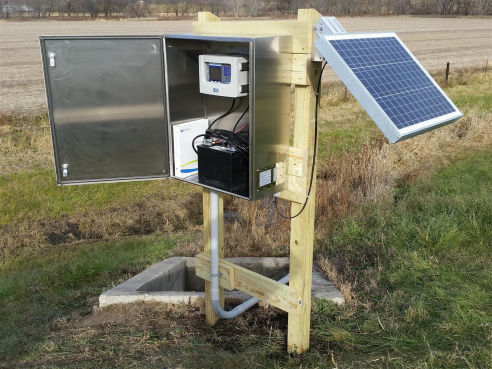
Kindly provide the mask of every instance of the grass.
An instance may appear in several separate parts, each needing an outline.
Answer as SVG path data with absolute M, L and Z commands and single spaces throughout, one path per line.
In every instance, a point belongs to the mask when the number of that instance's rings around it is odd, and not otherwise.
M 14 357 L 28 352 L 31 345 L 42 337 L 48 330 L 51 322 L 61 317 L 77 313 L 86 315 L 91 312 L 99 294 L 112 285 L 124 280 L 145 268 L 149 264 L 164 259 L 177 242 L 185 242 L 190 237 L 176 235 L 171 237 L 153 236 L 129 239 L 124 241 L 91 243 L 83 246 L 75 245 L 52 250 L 35 258 L 20 258 L 0 268 L 0 320 L 4 323 L 0 324 L 0 357 Z
M 202 307 L 170 307 L 146 303 L 95 310 L 97 294 L 160 259 L 172 255 L 193 255 L 200 251 L 201 199 L 199 188 L 176 181 L 152 181 L 56 188 L 52 167 L 51 150 L 45 115 L 25 118 L 0 116 L 0 367 L 211 367 L 220 363 L 221 367 L 463 368 L 491 368 L 491 334 L 491 235 L 492 111 L 492 80 L 474 74 L 469 80 L 450 80 L 447 91 L 466 115 L 458 123 L 390 147 L 368 117 L 340 85 L 327 86 L 320 114 L 320 143 L 315 256 L 321 268 L 343 292 L 349 304 L 343 307 L 318 301 L 313 304 L 311 350 L 305 355 L 291 358 L 285 354 L 286 315 L 274 309 L 258 308 L 237 319 L 210 329 L 204 323 Z M 253 203 L 226 197 L 226 209 L 237 211 L 239 220 L 226 224 L 226 254 L 231 255 L 287 255 L 288 222 L 272 215 L 271 203 L 266 200 Z M 176 199 L 177 191 L 187 194 Z
M 413 184 L 395 189 L 394 196 L 383 203 L 368 204 L 359 215 L 345 220 L 334 233 L 319 245 L 322 262 L 338 264 L 340 277 L 353 282 L 354 296 L 361 307 L 352 318 L 358 328 L 348 329 L 352 322 L 336 319 L 336 323 L 328 326 L 328 332 L 333 329 L 346 338 L 343 342 L 347 349 L 353 344 L 365 363 L 375 360 L 384 363 L 389 352 L 395 368 L 404 364 L 409 367 L 462 368 L 466 367 L 485 368 L 490 366 L 492 308 L 490 294 L 492 283 L 492 199 L 490 195 L 492 187 L 492 151 L 488 150 L 449 166 Z M 354 354 L 341 355 L 340 361 L 354 361 Z M 314 331 L 323 332 L 323 324 L 314 325 Z
M 492 93 L 487 82 L 491 79 L 490 74 L 487 76 L 476 75 L 468 83 L 454 86 L 450 90 L 450 96 L 456 105 L 462 108 L 473 106 L 486 111 L 492 111 Z M 472 81 L 479 81 L 481 80 L 486 83 L 475 83 Z
M 196 187 L 174 181 L 149 181 L 103 184 L 83 186 L 71 186 L 57 187 L 52 170 L 42 170 L 11 174 L 0 178 L 0 202 L 3 210 L 0 216 L 0 224 L 6 224 L 18 221 L 33 214 L 43 219 L 59 217 L 64 214 L 73 214 L 107 206 L 116 206 L 121 203 L 137 202 L 149 194 L 155 194 L 163 200 L 173 198 L 175 193 L 181 192 L 185 196 L 198 192 Z
M 215 367 L 273 368 L 277 367 L 406 368 L 490 368 L 491 307 L 490 292 L 492 281 L 491 265 L 492 224 L 492 151 L 488 150 L 471 156 L 395 191 L 384 200 L 367 203 L 360 211 L 341 222 L 334 232 L 318 242 L 316 249 L 321 266 L 326 268 L 329 263 L 338 263 L 340 276 L 353 284 L 353 298 L 346 307 L 316 300 L 313 307 L 311 350 L 306 355 L 289 357 L 285 352 L 286 315 L 274 309 L 257 308 L 239 319 L 222 322 L 214 328 L 205 327 L 201 307 L 168 307 L 156 304 L 141 304 L 111 307 L 90 312 L 95 296 L 106 287 L 165 255 L 175 243 L 185 242 L 182 238 L 166 239 L 152 237 L 117 243 L 102 243 L 79 247 L 70 246 L 54 250 L 35 261 L 21 260 L 2 270 L 0 292 L 11 323 L 2 327 L 2 347 L 7 348 L 6 365 L 60 368 L 70 363 L 71 368 L 98 367 Z M 26 332 L 43 332 L 36 337 L 25 335 Z M 21 360 L 14 356 L 23 352 Z

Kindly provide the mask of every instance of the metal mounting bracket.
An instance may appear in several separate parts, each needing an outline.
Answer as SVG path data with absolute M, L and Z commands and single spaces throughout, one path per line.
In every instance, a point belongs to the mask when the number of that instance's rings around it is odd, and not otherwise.
M 346 31 L 339 21 L 338 21 L 336 17 L 321 17 L 314 27 L 314 30 L 316 34 L 316 38 L 328 35 L 346 33 Z M 322 61 L 323 58 L 315 46 L 312 49 L 312 61 Z

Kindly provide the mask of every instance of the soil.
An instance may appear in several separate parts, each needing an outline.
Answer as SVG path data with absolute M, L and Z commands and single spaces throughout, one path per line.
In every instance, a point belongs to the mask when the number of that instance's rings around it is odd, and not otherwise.
M 39 46 L 39 35 L 131 35 L 158 35 L 169 33 L 191 32 L 192 22 L 188 20 L 178 21 L 166 21 L 99 20 L 95 21 L 52 21 L 12 22 L 0 21 L 0 112 L 17 111 L 23 113 L 35 113 L 47 110 Z M 349 32 L 368 31 L 396 31 L 425 67 L 431 71 L 444 71 L 447 61 L 454 68 L 485 66 L 485 61 L 492 58 L 492 23 L 490 19 L 454 18 L 379 17 L 353 17 L 338 19 Z M 336 79 L 332 72 L 325 75 L 328 80 Z

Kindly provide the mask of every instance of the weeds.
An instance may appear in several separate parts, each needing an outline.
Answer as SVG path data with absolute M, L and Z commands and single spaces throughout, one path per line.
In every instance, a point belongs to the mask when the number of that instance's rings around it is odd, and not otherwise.
M 391 147 L 352 98 L 334 84 L 322 102 L 318 175 L 315 255 L 320 267 L 346 296 L 347 306 L 340 307 L 318 301 L 314 303 L 311 352 L 297 358 L 284 355 L 286 315 L 275 310 L 256 309 L 233 322 L 222 322 L 214 329 L 205 328 L 200 308 L 174 308 L 143 304 L 92 311 L 97 294 L 143 269 L 146 265 L 170 255 L 193 255 L 201 250 L 201 200 L 198 188 L 173 181 L 157 181 L 56 188 L 51 170 L 51 150 L 45 117 L 0 117 L 1 156 L 0 161 L 0 249 L 4 261 L 0 266 L 0 367 L 102 367 L 210 366 L 220 364 L 227 367 L 309 367 L 378 368 L 382 367 L 483 368 L 490 366 L 490 274 L 492 206 L 490 196 L 492 165 L 491 103 L 492 84 L 474 74 L 467 83 L 457 82 L 448 90 L 466 115 L 457 123 Z M 226 196 L 226 254 L 231 255 L 287 255 L 289 222 L 277 217 L 270 199 L 252 203 Z M 145 235 L 137 240 L 127 236 L 134 234 Z M 19 161 L 26 150 L 26 161 Z
M 20 255 L 34 243 L 39 249 L 50 245 L 87 239 L 94 239 L 186 229 L 199 230 L 200 216 L 199 192 L 196 187 L 179 183 L 180 188 L 193 197 L 175 199 L 176 185 L 175 181 L 130 183 L 56 188 L 50 171 L 37 169 L 52 166 L 51 147 L 46 116 L 33 116 L 26 119 L 13 115 L 0 116 L 1 144 L 0 168 L 3 175 L 0 179 L 0 228 L 0 248 L 4 260 L 9 255 Z M 389 145 L 362 109 L 345 90 L 341 83 L 327 83 L 321 104 L 317 202 L 317 229 L 328 230 L 360 204 L 389 192 L 395 185 L 402 186 L 422 173 L 458 159 L 467 153 L 492 144 L 490 129 L 492 115 L 486 107 L 492 102 L 490 78 L 473 72 L 465 84 L 456 83 L 450 90 L 451 96 L 459 102 L 466 116 L 457 123 L 395 145 Z M 276 215 L 270 199 L 253 203 L 226 196 L 226 210 L 236 215 L 229 219 L 226 228 L 226 254 L 239 256 L 284 255 L 288 253 L 289 223 Z M 186 254 L 198 251 L 195 245 L 181 251 Z
M 1 176 L 33 170 L 39 168 L 47 168 L 52 165 L 52 152 L 51 139 L 49 133 L 49 127 L 46 114 L 30 116 L 21 116 L 13 113 L 11 114 L 0 114 L 0 174 Z
M 285 354 L 287 315 L 275 309 L 258 307 L 231 321 L 222 321 L 211 329 L 205 325 L 203 307 L 137 303 L 92 310 L 94 297 L 109 284 L 115 283 L 136 272 L 145 264 L 169 254 L 169 247 L 186 240 L 149 236 L 123 242 L 109 242 L 52 250 L 34 260 L 19 259 L 0 274 L 0 297 L 9 303 L 0 306 L 11 317 L 8 325 L 1 326 L 3 340 L 0 345 L 10 350 L 0 366 L 63 368 L 68 364 L 73 368 L 98 367 L 102 368 L 123 367 L 161 368 L 165 366 L 190 368 L 235 367 L 247 368 L 270 367 L 287 368 L 314 367 L 367 368 L 488 368 L 490 361 L 490 302 L 492 241 L 491 222 L 492 151 L 487 150 L 414 181 L 401 191 L 396 202 L 391 196 L 364 204 L 359 214 L 350 214 L 317 244 L 317 254 L 322 267 L 335 265 L 337 275 L 349 285 L 353 299 L 345 306 L 319 301 L 313 303 L 311 349 L 301 357 Z M 48 301 L 51 307 L 43 309 L 35 301 Z M 29 330 L 38 334 L 34 337 L 25 335 Z M 35 285 L 28 295 L 22 292 Z M 48 319 L 48 328 L 44 328 L 43 319 Z

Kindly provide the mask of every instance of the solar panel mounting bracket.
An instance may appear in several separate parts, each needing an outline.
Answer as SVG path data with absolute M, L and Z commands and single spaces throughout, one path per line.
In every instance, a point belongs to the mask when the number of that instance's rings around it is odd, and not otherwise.
M 316 33 L 316 38 L 327 35 L 340 34 L 346 33 L 346 31 L 336 17 L 321 17 L 314 27 L 315 35 Z M 323 61 L 324 59 L 316 47 L 312 48 L 312 61 Z

